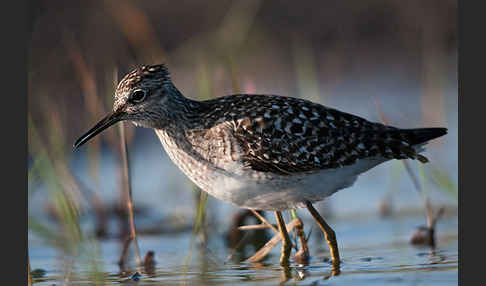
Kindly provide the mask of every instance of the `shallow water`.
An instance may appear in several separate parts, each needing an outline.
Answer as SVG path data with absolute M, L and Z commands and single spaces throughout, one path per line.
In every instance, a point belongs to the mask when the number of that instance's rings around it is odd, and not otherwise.
M 143 255 L 149 250 L 154 250 L 157 263 L 153 274 L 144 273 L 136 285 L 169 285 L 176 284 L 203 285 L 273 285 L 283 282 L 302 285 L 386 285 L 394 284 L 407 285 L 458 285 L 458 255 L 457 216 L 449 215 L 441 219 L 437 226 L 437 246 L 434 252 L 429 247 L 418 247 L 410 245 L 408 241 L 415 227 L 424 224 L 424 217 L 420 215 L 383 218 L 372 215 L 353 218 L 345 218 L 329 220 L 337 234 L 342 262 L 339 275 L 333 277 L 326 244 L 318 236 L 318 230 L 311 220 L 304 219 L 306 234 L 312 228 L 309 244 L 311 255 L 310 265 L 304 266 L 293 263 L 287 272 L 278 265 L 280 245 L 273 249 L 270 256 L 260 265 L 236 262 L 226 259 L 232 250 L 224 246 L 223 233 L 215 233 L 209 236 L 207 247 L 198 247 L 196 242 L 191 251 L 191 233 L 187 232 L 171 235 L 139 235 L 139 244 Z M 45 277 L 35 280 L 37 285 L 59 285 L 62 278 L 61 266 L 57 251 L 31 236 L 29 242 L 29 253 L 32 269 L 40 268 L 46 271 Z M 117 263 L 122 245 L 117 238 L 100 241 L 101 257 L 100 262 L 105 275 L 105 284 L 114 285 L 135 283 L 128 278 L 136 271 L 132 266 L 123 276 Z M 88 285 L 93 283 L 86 279 L 86 267 L 77 263 L 73 271 L 72 285 Z M 133 264 L 136 259 L 132 256 L 130 260 Z

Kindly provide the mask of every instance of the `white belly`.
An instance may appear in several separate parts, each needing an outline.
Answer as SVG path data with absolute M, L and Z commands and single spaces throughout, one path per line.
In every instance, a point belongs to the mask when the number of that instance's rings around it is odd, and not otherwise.
M 226 201 L 243 208 L 249 208 L 259 210 L 281 210 L 295 208 L 303 208 L 306 201 L 314 202 L 322 200 L 331 195 L 339 190 L 352 186 L 356 180 L 359 174 L 385 161 L 386 160 L 365 160 L 359 161 L 356 165 L 335 169 L 324 170 L 310 174 L 304 174 L 289 176 L 275 175 L 271 175 L 253 171 L 239 172 L 228 174 L 221 173 L 216 171 L 211 177 L 213 177 L 209 184 L 205 183 L 199 184 L 195 181 L 202 189 L 217 198 Z
M 181 170 L 189 178 L 202 190 L 219 199 L 233 204 L 240 207 L 261 210 L 281 210 L 305 207 L 304 201 L 316 202 L 324 199 L 341 189 L 349 187 L 356 181 L 358 175 L 387 160 L 382 158 L 360 160 L 353 165 L 335 169 L 328 169 L 312 173 L 295 175 L 280 175 L 255 171 L 242 168 L 236 161 L 234 166 L 228 166 L 224 169 L 212 167 L 195 160 L 181 149 L 170 148 L 172 143 L 163 132 L 156 130 L 164 148 L 171 159 Z

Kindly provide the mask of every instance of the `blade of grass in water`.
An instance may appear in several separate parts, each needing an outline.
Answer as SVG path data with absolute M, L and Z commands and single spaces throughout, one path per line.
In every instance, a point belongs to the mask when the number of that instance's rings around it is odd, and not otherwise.
M 120 130 L 121 146 L 122 153 L 123 171 L 123 179 L 124 183 L 125 197 L 127 209 L 129 216 L 129 220 L 131 235 L 135 248 L 135 252 L 137 261 L 137 268 L 139 273 L 142 273 L 142 262 L 140 254 L 140 251 L 137 239 L 134 220 L 133 207 L 132 195 L 131 182 L 129 172 L 130 167 L 128 159 L 128 155 L 125 137 L 124 126 L 124 122 L 120 122 L 119 125 Z
M 63 260 L 62 267 L 64 271 L 63 275 L 63 279 L 67 284 L 71 279 L 72 273 L 72 268 L 75 262 L 74 258 L 80 256 L 86 256 L 86 253 L 92 253 L 89 246 L 82 245 L 86 240 L 79 223 L 80 209 L 80 203 L 83 198 L 81 194 L 76 191 L 77 187 L 72 180 L 72 175 L 65 165 L 66 156 L 61 155 L 66 145 L 63 127 L 59 123 L 55 123 L 58 118 L 59 114 L 50 112 L 48 119 L 48 130 L 51 132 L 47 138 L 47 143 L 43 142 L 33 121 L 29 113 L 28 115 L 29 149 L 34 161 L 28 173 L 30 183 L 36 177 L 47 186 L 46 189 L 49 193 L 49 201 L 52 206 L 56 216 L 57 226 L 51 226 L 43 222 L 35 216 L 29 215 L 28 224 L 29 230 L 33 232 L 47 243 L 60 250 Z M 56 107 L 51 105 L 45 105 L 49 107 L 45 112 Z M 101 283 L 96 282 L 96 285 L 104 285 Z M 99 278 L 93 281 L 101 281 Z M 96 275 L 100 276 L 98 272 Z
M 30 263 L 28 258 L 27 268 L 28 280 L 28 286 L 32 286 L 33 284 L 30 272 L 31 272 Z
M 199 192 L 199 199 L 197 202 L 197 209 L 196 216 L 194 220 L 193 229 L 190 238 L 190 242 L 189 251 L 184 263 L 184 285 L 188 278 L 186 278 L 189 267 L 190 262 L 192 258 L 192 253 L 194 249 L 194 244 L 196 235 L 197 235 L 203 226 L 200 225 L 204 222 L 204 218 L 205 214 L 207 198 L 207 193 L 198 189 L 197 187 L 193 185 L 193 192 Z
M 458 199 L 458 189 L 457 185 L 445 171 L 438 167 L 432 164 L 430 164 L 428 169 L 429 173 L 433 180 L 440 188 L 438 189 L 443 190 L 447 193 L 447 194 L 451 196 L 457 201 Z
M 90 282 L 97 286 L 105 285 L 105 274 L 103 268 L 103 263 L 100 263 L 101 259 L 100 255 L 101 251 L 99 244 L 95 239 L 88 239 L 86 243 L 87 245 L 86 252 L 84 256 L 85 262 L 88 267 L 88 277 Z

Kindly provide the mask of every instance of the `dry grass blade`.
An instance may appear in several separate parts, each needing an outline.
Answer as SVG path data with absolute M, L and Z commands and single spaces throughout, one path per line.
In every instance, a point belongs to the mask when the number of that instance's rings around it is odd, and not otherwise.
M 240 230 L 250 230 L 261 229 L 265 229 L 272 228 L 266 224 L 260 224 L 258 225 L 253 225 L 241 226 L 237 228 Z M 276 225 L 271 225 L 275 228 L 276 228 Z
M 259 219 L 259 220 L 270 228 L 276 233 L 280 233 L 279 232 L 275 226 L 271 224 L 261 215 L 256 211 L 252 209 L 249 210 Z
M 198 234 L 200 239 L 199 243 L 202 245 L 206 245 L 208 237 L 207 224 L 207 201 L 208 197 L 207 193 L 199 189 L 197 186 L 193 185 L 193 187 L 197 192 L 194 194 L 198 194 L 198 199 L 196 200 L 197 206 L 197 212 L 194 224 L 194 234 Z
M 404 166 L 407 172 L 413 183 L 416 190 L 417 190 L 424 200 L 426 200 L 426 199 L 422 186 L 419 181 L 419 180 L 416 175 L 413 171 L 408 161 L 404 160 L 402 160 Z
M 28 285 L 31 286 L 33 285 L 32 278 L 31 279 L 31 274 L 30 263 L 28 259 L 27 271 L 28 273 Z
M 245 261 L 248 262 L 252 263 L 261 261 L 271 250 L 274 247 L 280 242 L 282 238 L 279 232 L 274 237 L 252 256 Z M 286 225 L 287 231 L 290 232 L 301 223 L 299 219 L 293 219 L 292 221 L 287 224 Z
M 134 243 L 135 248 L 135 252 L 137 260 L 137 268 L 140 274 L 142 271 L 142 262 L 140 254 L 140 251 L 136 235 L 133 211 L 133 205 L 131 187 L 131 183 L 129 173 L 129 166 L 128 155 L 125 137 L 124 126 L 123 122 L 120 122 L 120 136 L 122 155 L 124 183 L 125 195 L 127 210 L 129 215 L 130 231 L 131 231 L 130 236 Z
M 243 235 L 243 236 L 236 244 L 231 250 L 229 254 L 226 258 L 224 263 L 225 263 L 232 259 L 234 255 L 237 251 L 240 246 L 244 243 L 245 243 L 249 235 L 249 232 L 248 232 Z

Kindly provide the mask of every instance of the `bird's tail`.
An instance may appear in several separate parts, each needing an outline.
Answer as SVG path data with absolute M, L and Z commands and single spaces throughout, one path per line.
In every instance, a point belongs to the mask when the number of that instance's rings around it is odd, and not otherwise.
M 400 133 L 404 135 L 410 145 L 418 145 L 423 144 L 431 140 L 442 136 L 448 133 L 446 128 L 417 128 L 415 129 L 400 129 Z
M 411 148 L 407 150 L 401 150 L 408 154 L 408 157 L 412 159 L 416 159 L 423 163 L 427 163 L 428 159 L 424 156 L 419 154 L 425 150 L 424 146 L 429 141 L 447 134 L 447 128 L 417 128 L 415 129 L 398 129 L 391 131 L 393 132 L 409 144 Z

